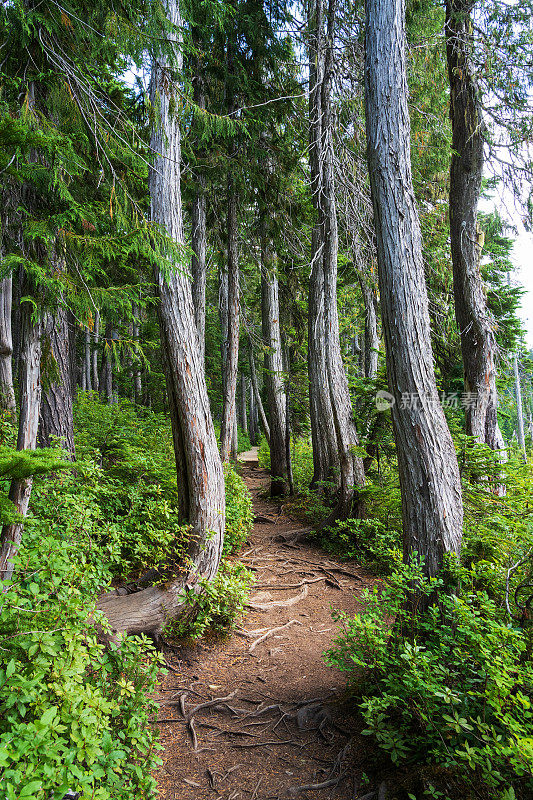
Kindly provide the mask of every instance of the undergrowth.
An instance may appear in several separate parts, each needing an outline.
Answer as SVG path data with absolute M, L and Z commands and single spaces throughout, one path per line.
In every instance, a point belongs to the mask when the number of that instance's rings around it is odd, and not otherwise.
M 125 579 L 168 558 L 179 560 L 185 553 L 190 532 L 179 523 L 175 467 L 169 423 L 163 415 L 136 408 L 126 401 L 107 405 L 94 394 L 80 394 L 75 411 L 77 463 L 65 463 L 61 451 L 54 449 L 20 454 L 13 451 L 14 431 L 6 419 L 0 427 L 0 524 L 15 519 L 7 494 L 11 477 L 35 474 L 31 503 L 13 580 L 0 599 L 0 797 L 10 800 L 61 800 L 69 788 L 81 793 L 81 800 L 129 800 L 153 797 L 156 789 L 152 774 L 159 762 L 155 727 L 148 722 L 158 711 L 150 697 L 163 662 L 145 637 L 124 637 L 120 647 L 100 645 L 95 634 L 95 598 L 115 579 Z M 211 627 L 220 630 L 231 625 L 246 599 L 250 576 L 241 565 L 224 560 L 218 578 L 208 585 L 198 599 L 198 617 L 183 634 L 199 636 Z M 246 539 L 253 517 L 251 499 L 242 480 L 229 465 L 225 470 L 228 526 L 224 554 L 234 553 Z

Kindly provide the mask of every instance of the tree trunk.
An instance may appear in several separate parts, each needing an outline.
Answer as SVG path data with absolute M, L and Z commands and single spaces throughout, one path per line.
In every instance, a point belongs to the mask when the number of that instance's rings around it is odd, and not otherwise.
M 517 437 L 518 443 L 524 462 L 527 462 L 527 455 L 525 441 L 523 410 L 521 384 L 518 357 L 516 351 L 513 355 L 513 365 L 514 383 L 517 412 Z
M 36 449 L 41 395 L 40 369 L 41 353 L 41 322 L 32 320 L 34 308 L 32 303 L 27 301 L 21 304 L 20 315 L 20 352 L 19 375 L 20 406 L 17 445 L 17 450 L 32 450 Z M 0 552 L 0 580 L 9 581 L 13 572 L 13 558 L 19 549 L 22 537 L 23 525 L 20 521 L 13 524 L 4 525 L 2 530 Z M 20 479 L 13 479 L 10 487 L 9 498 L 22 518 L 26 516 L 31 493 L 33 478 L 31 477 Z
M 104 343 L 101 370 L 99 381 L 99 388 L 101 397 L 111 404 L 114 398 L 113 393 L 113 341 L 115 337 L 114 327 L 111 322 L 106 322 L 104 337 Z
M 321 87 L 322 129 L 322 177 L 319 195 L 319 218 L 321 222 L 324 281 L 326 360 L 330 396 L 336 434 L 337 448 L 340 470 L 340 485 L 338 499 L 330 520 L 348 518 L 353 515 L 360 516 L 363 509 L 357 498 L 357 488 L 364 487 L 365 477 L 362 459 L 354 451 L 359 444 L 347 378 L 342 358 L 339 330 L 337 291 L 338 232 L 335 198 L 331 95 L 331 83 L 333 75 L 333 53 L 335 22 L 336 0 L 330 0 L 328 11 L 324 74 Z
M 227 314 L 226 337 L 223 343 L 224 352 L 223 365 L 223 406 L 221 427 L 220 444 L 221 457 L 224 462 L 236 458 L 235 437 L 237 376 L 238 368 L 240 299 L 239 298 L 239 281 L 237 211 L 237 199 L 233 176 L 230 174 L 228 181 L 227 242 Z
M 248 435 L 249 429 L 247 410 L 247 380 L 244 374 L 241 374 L 241 386 L 240 384 L 241 392 L 241 427 L 244 433 Z
M 376 298 L 373 289 L 369 284 L 365 277 L 361 275 L 359 281 L 362 293 L 365 313 L 364 357 L 364 377 L 371 379 L 376 378 L 378 367 L 379 340 L 376 302 Z
M 410 155 L 410 123 L 407 104 L 407 86 L 405 56 L 405 0 L 367 0 L 365 82 L 367 152 L 376 230 L 380 295 L 389 387 L 396 402 L 392 409 L 393 426 L 397 449 L 402 503 L 405 559 L 410 559 L 416 551 L 424 560 L 425 573 L 433 576 L 440 570 L 445 552 L 460 553 L 463 513 L 459 472 L 453 443 L 439 399 L 435 380 L 420 228 L 413 191 Z
M 270 430 L 268 421 L 264 409 L 259 389 L 251 340 L 250 339 L 249 358 L 252 388 L 255 400 L 255 404 L 267 444 L 270 446 Z
M 49 357 L 53 362 L 52 369 L 55 374 L 53 379 L 42 394 L 38 438 L 40 447 L 50 447 L 52 443 L 52 436 L 58 438 L 71 459 L 75 459 L 74 427 L 73 414 L 73 387 L 71 381 L 69 346 L 68 313 L 66 308 L 58 307 L 56 311 L 45 315 L 43 326 L 43 342 L 49 350 Z M 86 358 L 84 372 L 88 373 L 88 362 Z
M 84 329 L 84 357 L 83 368 L 86 375 L 85 383 L 86 383 L 86 391 L 92 391 L 92 374 L 91 351 L 91 332 L 88 326 Z
M 93 341 L 94 341 L 91 360 L 92 376 L 92 387 L 94 391 L 99 392 L 98 359 L 98 347 L 100 336 L 100 311 L 97 309 L 95 313 L 93 333 Z
M 271 496 L 284 495 L 287 491 L 288 470 L 286 448 L 286 402 L 283 371 L 283 359 L 281 335 L 278 279 L 275 269 L 265 218 L 265 211 L 261 209 L 261 288 L 262 310 L 262 332 L 265 349 L 264 364 L 264 379 L 267 392 L 269 414 L 271 478 L 270 492 Z
M 308 315 L 308 361 L 310 414 L 314 470 L 311 484 L 312 488 L 320 487 L 323 482 L 332 479 L 338 470 L 338 459 L 336 451 L 336 437 L 328 385 L 324 299 L 324 278 L 322 222 L 320 218 L 320 195 L 322 183 L 322 86 L 324 75 L 324 26 L 323 0 L 309 0 L 309 152 L 311 191 L 316 218 L 312 233 L 311 252 L 311 272 L 309 284 Z
M 250 441 L 252 446 L 258 445 L 260 436 L 258 414 L 254 390 L 250 379 L 249 386 L 249 425 Z
M 480 269 L 480 248 L 478 243 L 477 210 L 481 187 L 484 158 L 484 123 L 478 88 L 470 58 L 472 43 L 472 23 L 470 14 L 474 4 L 471 0 L 446 0 L 446 46 L 450 91 L 450 113 L 452 124 L 452 148 L 449 203 L 450 233 L 456 319 L 460 335 L 464 372 L 465 392 L 469 393 L 469 402 L 465 409 L 466 433 L 494 450 L 505 447 L 497 422 L 497 402 L 494 323 L 488 311 Z
M 225 517 L 225 501 L 223 473 L 212 420 L 196 328 L 190 279 L 178 265 L 171 273 L 156 271 L 155 279 L 159 296 L 159 315 L 162 349 L 171 416 L 177 474 L 180 517 L 182 522 L 191 526 L 192 534 L 188 553 L 190 560 L 182 575 L 165 588 L 153 587 L 125 597 L 111 594 L 100 600 L 98 606 L 108 617 L 115 631 L 159 633 L 168 620 L 187 611 L 183 596 L 184 590 L 198 592 L 198 578 L 212 579 L 216 575 L 222 552 Z M 172 112 L 168 64 L 165 56 L 160 56 L 153 64 L 150 90 L 152 106 L 160 109 L 159 126 L 152 129 L 151 144 L 154 161 L 149 180 L 152 220 L 164 228 L 171 239 L 180 246 L 184 243 L 180 181 L 181 146 L 179 116 Z M 177 0 L 167 0 L 166 8 L 170 22 L 178 28 L 180 23 Z M 179 57 L 177 53 L 174 67 L 179 68 Z
M 14 422 L 16 418 L 16 404 L 14 391 L 12 361 L 13 347 L 11 321 L 12 309 L 12 274 L 0 281 L 0 409 L 8 412 Z
M 139 405 L 142 401 L 142 390 L 141 367 L 141 363 L 136 351 L 134 355 L 133 375 L 134 402 Z M 140 310 L 138 304 L 133 304 L 132 312 L 133 316 L 132 335 L 134 341 L 138 348 L 140 333 Z
M 205 359 L 205 329 L 206 295 L 206 198 L 205 194 L 206 186 L 205 176 L 200 170 L 196 176 L 196 191 L 193 199 L 191 213 L 191 246 L 193 253 L 191 262 L 192 280 L 192 289 L 195 320 L 199 338 L 201 360 Z M 201 109 L 205 109 L 205 92 L 202 66 L 198 61 L 193 81 L 193 100 Z

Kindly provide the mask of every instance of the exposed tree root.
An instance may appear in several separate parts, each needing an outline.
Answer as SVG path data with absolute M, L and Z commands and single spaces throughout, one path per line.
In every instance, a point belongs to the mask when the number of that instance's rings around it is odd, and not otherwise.
M 302 592 L 300 594 L 286 600 L 273 601 L 266 603 L 248 603 L 247 607 L 257 611 L 268 611 L 274 608 L 286 608 L 291 607 L 307 597 L 308 591 L 307 585 L 304 585 Z

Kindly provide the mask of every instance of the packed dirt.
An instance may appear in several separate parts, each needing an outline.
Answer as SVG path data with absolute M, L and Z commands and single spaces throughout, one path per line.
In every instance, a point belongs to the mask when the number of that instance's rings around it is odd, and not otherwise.
M 343 673 L 325 664 L 323 654 L 335 638 L 337 627 L 330 614 L 333 608 L 352 614 L 360 609 L 359 594 L 373 580 L 354 564 L 338 561 L 306 541 L 290 542 L 292 532 L 302 529 L 302 523 L 288 518 L 274 501 L 263 498 L 270 479 L 267 472 L 256 467 L 251 456 L 240 467 L 253 498 L 256 520 L 244 550 L 238 556 L 254 573 L 256 580 L 248 608 L 235 632 L 223 640 L 205 641 L 165 654 L 170 670 L 159 688 L 161 742 L 163 765 L 157 777 L 162 800 L 283 800 L 287 798 L 353 800 L 366 792 L 359 793 L 360 779 L 366 765 L 366 751 L 346 694 Z

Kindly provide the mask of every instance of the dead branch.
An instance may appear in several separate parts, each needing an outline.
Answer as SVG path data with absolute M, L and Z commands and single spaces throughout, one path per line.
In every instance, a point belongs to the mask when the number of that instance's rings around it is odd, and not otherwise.
M 249 653 L 253 652 L 257 645 L 258 645 L 264 641 L 273 634 L 289 627 L 294 624 L 302 625 L 302 623 L 297 620 L 293 619 L 283 625 L 273 628 L 266 632 L 253 642 L 249 648 Z
M 267 611 L 273 608 L 286 608 L 291 607 L 307 597 L 308 591 L 307 585 L 306 584 L 300 594 L 286 600 L 272 601 L 268 603 L 261 604 L 248 603 L 247 607 L 257 611 Z

